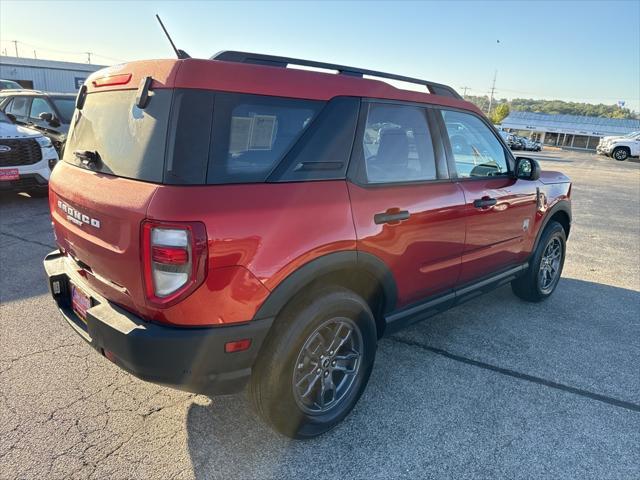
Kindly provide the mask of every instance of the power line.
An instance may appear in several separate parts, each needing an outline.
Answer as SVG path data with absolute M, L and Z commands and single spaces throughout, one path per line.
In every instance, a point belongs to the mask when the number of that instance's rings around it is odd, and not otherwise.
M 11 40 L 10 43 L 13 43 L 16 51 L 16 57 L 19 57 L 18 52 L 18 44 L 24 46 L 33 48 L 38 50 L 42 50 L 61 54 L 74 55 L 93 55 L 93 56 L 115 61 L 119 63 L 124 63 L 125 60 L 104 55 L 92 52 L 89 52 L 62 50 L 36 45 L 16 40 Z M 7 42 L 7 40 L 0 40 L 0 42 Z

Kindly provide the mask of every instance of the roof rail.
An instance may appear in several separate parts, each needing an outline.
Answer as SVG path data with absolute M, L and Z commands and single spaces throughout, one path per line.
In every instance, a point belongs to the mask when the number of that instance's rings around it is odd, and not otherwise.
M 453 88 L 446 85 L 420 79 L 366 69 L 301 59 L 237 51 L 221 51 L 211 57 L 211 60 L 215 60 L 271 66 L 285 68 L 289 65 L 296 65 L 337 71 L 341 74 L 358 77 L 362 77 L 366 75 L 411 83 L 426 86 L 429 92 L 432 94 L 457 98 L 458 99 L 463 99 Z

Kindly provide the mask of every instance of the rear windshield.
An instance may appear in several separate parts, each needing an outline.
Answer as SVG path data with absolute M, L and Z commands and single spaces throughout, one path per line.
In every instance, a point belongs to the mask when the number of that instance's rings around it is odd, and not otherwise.
M 325 104 L 324 102 L 245 94 L 223 93 L 192 89 L 163 90 L 157 89 L 144 110 L 135 106 L 136 90 L 111 91 L 88 94 L 82 111 L 77 111 L 72 123 L 64 157 L 65 161 L 83 167 L 82 159 L 87 153 L 98 152 L 101 161 L 91 168 L 107 174 L 158 183 L 185 185 L 263 182 L 312 123 Z
M 90 169 L 113 175 L 157 183 L 161 183 L 163 179 L 165 145 L 172 92 L 168 90 L 158 90 L 144 110 L 135 106 L 136 90 L 123 90 L 88 94 L 82 110 L 77 110 L 71 126 L 64 153 L 64 160 L 75 165 L 82 166 L 81 159 L 84 152 L 98 152 L 99 162 L 92 164 Z

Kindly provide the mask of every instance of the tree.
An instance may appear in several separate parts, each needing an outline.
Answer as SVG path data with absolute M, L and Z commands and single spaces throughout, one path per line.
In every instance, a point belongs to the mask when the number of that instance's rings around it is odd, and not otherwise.
M 491 121 L 495 124 L 499 124 L 509 115 L 510 111 L 509 105 L 506 103 L 502 103 L 497 106 L 491 114 L 490 117 Z
M 567 114 L 585 116 L 590 116 L 612 118 L 635 119 L 639 119 L 640 115 L 626 108 L 615 105 L 591 104 L 576 102 L 566 102 L 559 100 L 540 100 L 516 98 L 509 101 L 505 99 L 498 100 L 494 99 L 495 110 L 491 112 L 490 117 L 494 122 L 499 119 L 501 122 L 504 118 L 497 115 L 499 109 L 505 103 L 510 111 L 522 111 L 551 114 Z M 483 112 L 487 111 L 489 100 L 488 96 L 477 96 L 467 95 L 465 98 L 480 108 Z

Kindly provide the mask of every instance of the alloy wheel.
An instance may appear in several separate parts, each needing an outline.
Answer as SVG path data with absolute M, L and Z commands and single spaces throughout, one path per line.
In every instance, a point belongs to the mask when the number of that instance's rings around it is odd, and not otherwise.
M 548 243 L 544 251 L 540 262 L 539 275 L 539 283 L 541 291 L 546 294 L 550 293 L 559 279 L 563 250 L 562 244 L 559 238 L 554 237 Z
M 361 333 L 353 321 L 348 318 L 332 318 L 320 325 L 308 338 L 304 344 L 297 358 L 293 374 L 293 391 L 295 400 L 298 405 L 305 413 L 313 415 L 326 413 L 338 405 L 351 391 L 359 374 L 363 350 L 363 341 Z

